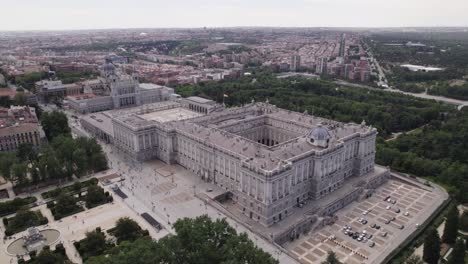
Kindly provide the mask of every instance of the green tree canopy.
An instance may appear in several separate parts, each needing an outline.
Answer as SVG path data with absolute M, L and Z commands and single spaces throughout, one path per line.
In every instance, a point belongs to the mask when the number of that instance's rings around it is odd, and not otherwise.
M 71 264 L 72 262 L 68 260 L 69 259 L 65 256 L 61 254 L 57 254 L 53 252 L 47 247 L 42 250 L 37 256 L 29 261 L 28 264 L 52 264 L 50 263 L 57 264 Z
M 405 264 L 424 264 L 424 262 L 421 258 L 420 256 L 416 255 L 411 255 L 405 262 Z
M 177 235 L 167 236 L 157 241 L 153 241 L 148 237 L 139 238 L 133 244 L 126 241 L 108 252 L 108 256 L 101 256 L 89 259 L 86 263 L 91 264 L 101 264 L 105 263 L 124 264 L 148 264 L 157 263 L 178 264 L 182 263 L 199 264 L 275 264 L 279 263 L 272 256 L 258 248 L 254 244 L 245 233 L 239 235 L 225 220 L 218 220 L 213 221 L 206 215 L 192 219 L 188 218 L 180 219 L 173 225 Z
M 123 241 L 133 241 L 142 235 L 141 234 L 142 230 L 138 223 L 131 219 L 127 217 L 123 217 L 125 218 L 121 218 L 117 221 L 115 229 L 113 234 L 117 239 L 119 244 Z
M 41 124 L 46 135 L 48 140 L 51 140 L 61 135 L 69 136 L 71 132 L 70 128 L 68 125 L 68 121 L 67 116 L 63 113 L 55 110 L 51 112 L 46 112 L 42 114 L 41 119 Z
M 342 264 L 338 259 L 336 256 L 336 255 L 333 251 L 329 251 L 327 257 L 326 261 L 322 262 L 322 264 Z
M 87 232 L 86 235 L 85 239 L 81 240 L 79 244 L 78 250 L 82 256 L 85 260 L 89 257 L 93 256 L 97 256 L 103 254 L 109 247 L 109 245 L 107 241 L 104 233 L 99 230 L 99 228 L 95 230 L 90 232 Z
M 439 235 L 436 229 L 432 228 L 428 230 L 427 235 L 424 241 L 423 256 L 423 260 L 429 264 L 438 264 L 438 263 L 440 256 L 440 249 L 441 243 Z
M 58 214 L 66 214 L 72 211 L 74 211 L 77 206 L 76 204 L 78 200 L 75 197 L 64 192 L 63 192 L 57 197 L 55 209 Z
M 95 185 L 88 187 L 87 191 L 86 200 L 86 207 L 91 208 L 106 202 L 107 198 L 102 187 Z
M 465 241 L 464 243 L 463 239 L 458 239 L 456 242 L 452 252 L 447 263 L 450 264 L 460 264 L 465 263 Z
M 463 232 L 468 232 L 468 211 L 464 211 L 461 216 L 459 226 L 460 226 L 460 230 L 465 231 Z
M 442 238 L 442 242 L 450 244 L 454 244 L 456 241 L 458 235 L 459 213 L 456 204 L 452 205 L 448 212 L 446 220 L 443 234 Z

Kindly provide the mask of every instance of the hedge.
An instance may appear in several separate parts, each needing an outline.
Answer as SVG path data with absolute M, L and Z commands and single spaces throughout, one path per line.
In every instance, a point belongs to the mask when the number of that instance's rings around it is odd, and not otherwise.
M 28 197 L 26 198 L 16 198 L 12 200 L 0 203 L 0 217 L 15 213 L 17 211 L 24 206 L 28 205 L 37 201 L 37 197 Z

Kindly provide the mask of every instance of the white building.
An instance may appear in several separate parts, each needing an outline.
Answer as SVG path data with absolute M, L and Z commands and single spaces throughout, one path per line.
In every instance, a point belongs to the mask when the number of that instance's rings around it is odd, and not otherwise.
M 389 173 L 386 169 L 374 166 L 376 130 L 363 124 L 342 123 L 278 108 L 268 103 L 253 103 L 240 107 L 225 109 L 212 101 L 197 97 L 191 97 L 186 99 L 179 99 L 132 108 L 112 111 L 86 116 L 81 119 L 83 127 L 97 136 L 113 144 L 134 159 L 141 160 L 159 159 L 169 164 L 177 163 L 196 174 L 204 180 L 215 184 L 225 190 L 221 198 L 232 200 L 237 213 L 253 220 L 265 227 L 269 227 L 286 220 L 300 210 L 305 201 L 313 201 L 310 206 L 316 206 L 313 216 L 301 216 L 299 223 L 291 224 L 286 233 L 280 234 L 275 239 L 283 240 L 293 232 L 298 232 L 308 227 L 320 217 L 329 215 L 370 191 L 385 180 Z M 340 189 L 338 197 L 327 198 Z
M 67 97 L 66 105 L 78 112 L 83 113 L 90 113 L 100 111 L 123 108 L 136 106 L 169 100 L 174 91 L 172 88 L 149 83 L 139 83 L 136 77 L 122 74 L 117 74 L 115 67 L 111 64 L 105 64 L 101 69 L 101 79 L 93 80 L 83 82 L 83 90 L 85 93 Z

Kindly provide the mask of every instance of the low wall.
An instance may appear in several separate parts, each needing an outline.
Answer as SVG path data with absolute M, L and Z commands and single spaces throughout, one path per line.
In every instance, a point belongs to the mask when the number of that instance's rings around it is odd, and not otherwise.
M 416 231 L 411 234 L 407 239 L 396 248 L 381 262 L 382 264 L 391 263 L 392 260 L 413 241 L 424 232 L 429 225 L 446 207 L 449 203 L 450 203 L 451 199 L 450 197 L 444 201 L 430 216 L 430 217 L 425 220 Z M 401 180 L 402 175 L 398 175 L 397 179 Z M 404 180 L 409 181 L 409 178 Z M 415 180 L 417 179 L 412 179 Z

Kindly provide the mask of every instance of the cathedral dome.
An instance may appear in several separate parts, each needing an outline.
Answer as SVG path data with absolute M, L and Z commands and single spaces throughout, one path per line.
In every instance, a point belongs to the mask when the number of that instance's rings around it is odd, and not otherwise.
M 101 69 L 104 71 L 113 71 L 115 70 L 115 66 L 114 65 L 110 63 L 107 63 L 103 65 Z
M 310 133 L 309 132 L 309 137 L 315 141 L 319 140 L 319 141 L 331 139 L 331 136 L 327 128 L 321 125 L 320 125 L 317 127 L 312 129 Z
M 324 126 L 320 124 L 318 126 L 312 129 L 308 135 L 308 139 L 311 144 L 315 146 L 324 147 L 324 148 L 328 147 L 329 142 L 331 138 L 331 135 L 328 129 Z

